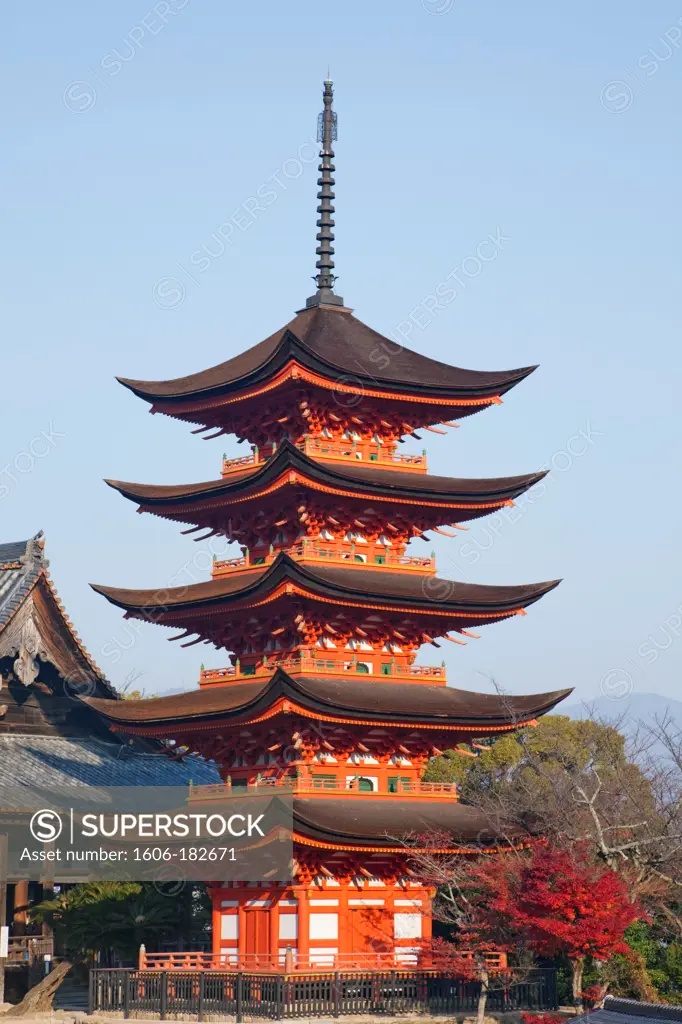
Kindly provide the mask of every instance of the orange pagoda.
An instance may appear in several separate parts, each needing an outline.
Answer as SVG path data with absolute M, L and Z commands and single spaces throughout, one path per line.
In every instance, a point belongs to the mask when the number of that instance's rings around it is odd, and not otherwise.
M 488 372 L 459 369 L 396 346 L 354 317 L 334 288 L 334 144 L 336 129 L 332 83 L 326 80 L 319 124 L 320 158 L 316 292 L 290 322 L 257 345 L 213 368 L 172 381 L 120 380 L 159 413 L 187 421 L 212 437 L 231 433 L 250 444 L 251 455 L 223 460 L 220 480 L 163 487 L 106 481 L 145 512 L 171 519 L 206 537 L 220 534 L 240 545 L 240 556 L 215 563 L 210 581 L 180 588 L 143 591 L 94 587 L 129 616 L 180 629 L 183 646 L 205 643 L 230 651 L 228 667 L 201 670 L 200 691 L 140 701 L 90 701 L 114 728 L 135 735 L 167 738 L 217 763 L 227 792 L 279 786 L 293 792 L 295 864 L 292 883 L 232 882 L 213 886 L 213 965 L 292 961 L 300 967 L 359 963 L 369 953 L 397 965 L 413 963 L 430 936 L 429 892 L 411 870 L 404 835 L 437 828 L 452 835 L 452 849 L 470 853 L 495 847 L 494 829 L 478 810 L 459 801 L 455 786 L 421 782 L 428 761 L 446 749 L 527 725 L 556 705 L 569 691 L 505 698 L 447 687 L 444 665 L 415 664 L 423 644 L 466 643 L 476 628 L 519 615 L 558 583 L 486 587 L 437 578 L 433 554 L 413 554 L 411 542 L 433 532 L 455 536 L 468 522 L 510 505 L 544 474 L 495 479 L 461 479 L 428 475 L 425 452 L 405 453 L 400 446 L 420 429 L 443 434 L 459 420 L 495 404 L 535 368 Z M 148 953 L 146 967 L 170 961 Z

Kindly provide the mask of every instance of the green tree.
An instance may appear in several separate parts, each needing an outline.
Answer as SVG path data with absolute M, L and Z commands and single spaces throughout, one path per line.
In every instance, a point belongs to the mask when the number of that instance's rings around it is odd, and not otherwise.
M 125 961 L 135 960 L 141 943 L 154 948 L 163 940 L 175 939 L 191 947 L 206 929 L 210 919 L 209 902 L 203 887 L 186 885 L 177 893 L 146 883 L 120 882 L 97 882 L 77 885 L 62 891 L 54 899 L 45 901 L 33 908 L 31 918 L 38 923 L 49 922 L 55 930 L 57 948 L 61 953 L 76 959 L 98 960 L 102 964 L 111 964 L 115 957 Z

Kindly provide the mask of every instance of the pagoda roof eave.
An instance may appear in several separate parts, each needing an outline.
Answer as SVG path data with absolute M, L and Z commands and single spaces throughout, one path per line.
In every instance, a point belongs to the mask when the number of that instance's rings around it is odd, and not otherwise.
M 537 367 L 529 366 L 506 371 L 474 371 L 452 366 L 398 345 L 355 318 L 349 310 L 318 307 L 300 312 L 291 322 L 261 342 L 237 356 L 206 370 L 173 380 L 147 381 L 118 377 L 119 382 L 147 402 L 173 402 L 216 397 L 245 388 L 268 379 L 293 360 L 324 377 L 337 379 L 339 375 L 350 374 L 359 386 L 408 394 L 420 391 L 451 401 L 461 398 L 501 395 L 529 375 Z
M 198 729 L 204 732 L 209 722 L 224 728 L 232 722 L 236 728 L 260 720 L 281 701 L 286 701 L 290 712 L 337 721 L 379 725 L 400 724 L 466 731 L 477 736 L 513 730 L 529 723 L 551 710 L 573 691 L 566 689 L 540 694 L 517 696 L 481 693 L 425 684 L 363 682 L 354 678 L 294 675 L 278 668 L 267 682 L 233 683 L 150 699 L 111 703 L 97 698 L 85 698 L 86 702 L 119 727 L 142 733 L 150 731 L 160 735 L 163 728 Z
M 286 440 L 274 455 L 259 467 L 216 480 L 184 485 L 149 485 L 106 479 L 106 483 L 130 500 L 153 507 L 208 501 L 242 495 L 246 491 L 251 491 L 256 495 L 285 472 L 292 470 L 300 472 L 312 480 L 347 492 L 349 484 L 360 489 L 361 495 L 398 496 L 418 500 L 426 495 L 444 501 L 468 503 L 493 502 L 503 503 L 515 499 L 545 477 L 546 471 L 503 478 L 455 478 L 407 473 L 389 468 L 351 463 L 341 466 L 310 458 Z
M 478 808 L 457 801 L 434 803 L 426 800 L 410 802 L 409 825 L 407 830 L 404 804 L 383 799 L 341 799 L 318 797 L 295 797 L 293 803 L 294 842 L 325 848 L 378 852 L 393 850 L 407 856 L 418 848 L 418 834 L 443 835 L 446 843 L 442 852 L 474 853 L 491 852 L 530 840 L 528 833 L 518 825 L 493 820 Z
M 558 585 L 560 580 L 520 586 L 495 586 L 471 584 L 430 577 L 427 584 L 414 574 L 366 569 L 360 577 L 352 569 L 323 566 L 310 567 L 297 562 L 285 554 L 279 554 L 269 566 L 222 576 L 212 580 L 184 587 L 150 590 L 129 590 L 90 584 L 94 590 L 131 615 L 143 618 L 153 615 L 156 622 L 171 619 L 179 613 L 203 608 L 207 613 L 239 604 L 246 605 L 265 596 L 271 600 L 288 585 L 301 596 L 339 601 L 346 599 L 351 606 L 398 608 L 437 614 L 441 612 L 472 616 L 472 622 L 514 614 L 538 600 Z

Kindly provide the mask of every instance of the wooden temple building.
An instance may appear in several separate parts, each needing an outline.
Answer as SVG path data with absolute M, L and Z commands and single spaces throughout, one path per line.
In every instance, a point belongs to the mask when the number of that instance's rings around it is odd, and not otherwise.
M 22 787 L 43 787 L 46 793 L 63 786 L 188 786 L 190 779 L 210 784 L 218 779 L 214 767 L 197 757 L 178 760 L 175 752 L 159 741 L 125 736 L 111 730 L 109 722 L 81 699 L 92 694 L 103 704 L 124 703 L 89 654 L 68 615 L 52 579 L 44 548 L 44 536 L 40 533 L 25 541 L 0 544 L 0 791 Z M 44 971 L 43 957 L 54 953 L 50 929 L 30 923 L 28 910 L 46 897 L 46 888 L 69 882 L 68 875 L 56 875 L 48 886 L 36 881 L 14 879 L 6 886 L 0 877 L 0 923 L 10 926 L 7 993 L 20 994 L 27 983 L 39 979 Z
M 120 382 L 159 413 L 185 421 L 211 437 L 233 433 L 252 447 L 250 456 L 223 460 L 221 478 L 200 484 L 158 486 L 106 481 L 145 512 L 173 520 L 201 538 L 219 534 L 240 545 L 241 555 L 215 563 L 211 580 L 182 588 L 144 591 L 94 587 L 128 616 L 176 628 L 181 645 L 207 643 L 229 651 L 229 666 L 201 671 L 200 691 L 141 701 L 88 700 L 115 730 L 141 737 L 170 739 L 218 763 L 226 790 L 282 786 L 294 794 L 295 875 L 292 884 L 246 881 L 213 886 L 214 927 L 212 964 L 281 962 L 287 954 L 301 967 L 357 963 L 370 953 L 396 965 L 413 963 L 430 936 L 429 892 L 414 874 L 403 836 L 436 828 L 451 835 L 448 848 L 466 855 L 496 848 L 494 828 L 478 810 L 459 801 L 455 786 L 422 782 L 426 763 L 444 750 L 527 725 L 555 706 L 569 691 L 505 698 L 447 687 L 444 664 L 425 666 L 414 660 L 423 644 L 466 643 L 477 628 L 519 616 L 557 585 L 557 581 L 513 586 L 486 586 L 439 579 L 432 555 L 414 553 L 412 542 L 435 532 L 454 536 L 470 522 L 509 505 L 543 476 L 537 473 L 499 479 L 462 479 L 428 475 L 425 453 L 403 453 L 402 444 L 422 430 L 443 434 L 463 418 L 500 404 L 505 393 L 532 373 L 533 367 L 497 372 L 467 371 L 397 346 L 357 319 L 334 290 L 334 142 L 337 132 L 331 81 L 326 81 L 319 134 L 320 158 L 316 292 L 290 322 L 257 345 L 217 366 L 176 380 Z M 170 962 L 147 953 L 146 967 Z M 188 955 L 185 965 L 206 963 Z

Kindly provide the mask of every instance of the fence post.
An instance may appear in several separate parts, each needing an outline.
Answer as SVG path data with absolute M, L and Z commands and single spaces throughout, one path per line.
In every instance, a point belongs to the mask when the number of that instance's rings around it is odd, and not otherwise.
M 241 971 L 238 971 L 236 978 L 236 1024 L 242 1024 L 243 1020 L 243 975 Z
M 203 1019 L 205 987 L 205 972 L 201 971 L 199 975 L 198 1000 L 198 1020 L 200 1023 Z
M 165 1021 L 167 1010 L 168 984 L 168 976 L 166 971 L 162 971 L 160 978 L 161 983 L 160 998 L 160 1019 Z
M 546 976 L 549 983 L 548 987 L 549 989 L 548 995 L 549 997 L 548 1002 L 550 1002 L 552 1010 L 558 1010 L 559 1006 L 557 986 L 557 973 L 556 968 L 551 968 Z
M 94 970 L 90 968 L 88 976 L 88 1014 L 91 1016 L 95 1008 L 94 1003 Z
M 132 975 L 127 972 L 129 971 L 124 971 L 123 974 L 123 1004 L 124 1018 L 127 1019 L 130 1017 L 130 983 L 132 979 Z
M 336 1018 L 340 1016 L 340 975 L 338 970 L 334 972 L 333 981 L 333 1016 Z

